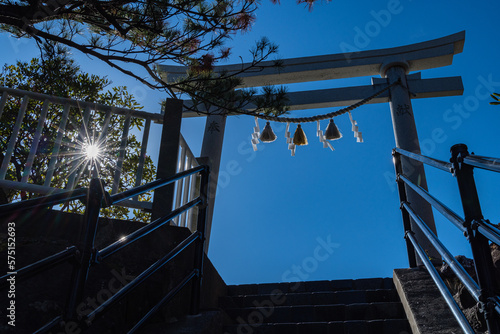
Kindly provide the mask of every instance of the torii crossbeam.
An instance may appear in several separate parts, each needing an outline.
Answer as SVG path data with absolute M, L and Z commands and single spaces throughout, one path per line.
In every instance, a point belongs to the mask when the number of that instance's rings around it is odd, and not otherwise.
M 381 68 L 386 68 L 388 64 L 407 63 L 407 72 L 412 72 L 451 65 L 454 55 L 462 52 L 465 39 L 465 31 L 430 41 L 393 48 L 364 51 L 347 54 L 337 54 L 307 57 L 284 59 L 283 66 L 278 69 L 272 66 L 272 61 L 261 62 L 260 66 L 251 71 L 239 75 L 243 80 L 243 84 L 238 88 L 260 87 L 266 85 L 280 85 L 356 77 L 381 75 Z M 291 111 L 330 107 L 347 106 L 371 95 L 380 89 L 379 85 L 387 82 L 376 78 L 371 85 L 297 92 L 288 93 Z M 410 76 L 408 83 L 410 91 L 415 94 L 414 98 L 422 98 L 460 95 L 464 92 L 461 77 L 454 77 L 431 79 L 421 79 L 419 75 Z M 182 66 L 158 65 L 159 70 L 166 81 L 171 82 L 186 76 L 186 68 Z M 227 71 L 228 75 L 250 65 L 248 64 L 215 66 L 215 72 Z M 382 103 L 389 102 L 389 93 L 385 93 L 369 103 Z M 185 112 L 183 117 L 200 116 L 193 112 Z

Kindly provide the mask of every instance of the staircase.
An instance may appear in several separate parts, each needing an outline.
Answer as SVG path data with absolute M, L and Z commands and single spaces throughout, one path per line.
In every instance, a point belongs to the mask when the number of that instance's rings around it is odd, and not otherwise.
M 228 296 L 220 298 L 220 307 L 226 312 L 230 319 L 224 329 L 224 334 L 249 334 L 253 333 L 278 334 L 376 334 L 410 334 L 411 330 L 401 303 L 391 278 L 376 278 L 370 279 L 321 281 L 269 284 L 256 284 L 228 286 Z

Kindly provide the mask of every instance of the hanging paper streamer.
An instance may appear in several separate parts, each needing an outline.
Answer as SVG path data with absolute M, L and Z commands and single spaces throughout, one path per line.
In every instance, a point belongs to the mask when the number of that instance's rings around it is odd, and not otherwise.
M 277 138 L 276 134 L 273 131 L 270 125 L 270 122 L 267 122 L 261 134 L 259 139 L 263 142 L 265 143 L 269 143 L 275 141 Z
M 289 130 L 290 126 L 290 123 L 287 123 L 286 128 L 286 130 L 285 135 L 287 144 L 289 144 L 293 143 L 291 136 L 291 134 Z
M 256 126 L 254 127 L 254 131 L 252 134 L 252 138 L 251 142 L 253 147 L 253 150 L 256 151 L 258 150 L 257 145 L 259 142 L 260 133 L 260 129 L 257 116 L 256 118 L 255 116 L 255 122 Z
M 323 148 L 330 148 L 333 152 L 334 150 L 334 149 L 330 142 L 328 142 L 323 132 L 320 128 L 320 121 L 317 121 L 317 136 L 318 136 L 320 141 L 323 145 Z
M 290 123 L 287 123 L 286 128 L 285 134 L 286 142 L 288 145 L 288 149 L 291 150 L 291 155 L 294 156 L 295 156 L 295 146 L 291 137 L 291 134 L 289 130 L 290 126 Z
M 348 112 L 349 116 L 352 126 L 352 130 L 354 133 L 354 137 L 357 138 L 357 142 L 363 142 L 362 133 L 363 132 L 358 131 L 357 121 L 353 120 L 351 112 Z

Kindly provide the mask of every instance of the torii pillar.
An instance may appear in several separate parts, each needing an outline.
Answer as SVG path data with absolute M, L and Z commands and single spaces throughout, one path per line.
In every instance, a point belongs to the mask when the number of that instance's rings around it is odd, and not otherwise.
M 215 112 L 207 116 L 203 140 L 200 157 L 205 160 L 200 161 L 200 163 L 207 164 L 210 169 L 209 184 L 207 193 L 208 197 L 206 229 L 205 233 L 207 237 L 205 241 L 205 252 L 208 252 L 208 249 L 211 231 L 215 202 L 222 151 L 226 120 L 227 117 L 225 112 L 221 111 L 222 112 Z
M 409 71 L 409 66 L 407 62 L 401 61 L 397 61 L 382 65 L 381 70 L 381 76 L 386 78 L 389 84 L 400 81 L 400 84 L 390 88 L 390 98 L 389 102 L 395 139 L 396 147 L 418 154 L 421 154 L 417 131 L 406 76 Z M 432 206 L 413 190 L 406 186 L 406 192 L 407 200 L 430 229 L 436 234 L 436 228 L 432 210 Z M 426 190 L 428 190 L 424 167 L 422 162 L 411 160 L 405 157 L 401 157 L 401 164 L 403 174 L 414 183 Z M 426 251 L 430 259 L 437 264 L 441 263 L 441 256 L 439 253 L 423 234 L 418 226 L 410 216 L 411 228 L 420 244 Z M 417 265 L 423 265 L 421 260 L 417 255 L 416 259 Z

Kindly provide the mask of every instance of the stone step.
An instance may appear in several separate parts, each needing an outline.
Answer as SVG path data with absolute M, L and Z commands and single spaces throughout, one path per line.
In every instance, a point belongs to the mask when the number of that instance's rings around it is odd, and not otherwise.
M 399 302 L 399 297 L 396 290 L 392 289 L 380 289 L 376 290 L 351 290 L 339 291 L 317 292 L 304 292 L 280 294 L 268 294 L 237 296 L 227 296 L 219 299 L 219 305 L 223 308 L 234 308 L 255 307 L 271 303 L 281 306 L 314 305 L 348 304 L 361 303 L 384 302 Z
M 337 321 L 360 320 L 395 319 L 406 319 L 404 311 L 400 302 L 381 302 L 379 303 L 364 303 L 344 305 L 340 304 L 336 305 L 323 305 L 291 306 L 273 306 L 272 304 L 262 305 L 262 307 L 234 308 L 228 308 L 224 310 L 231 319 L 236 323 L 282 323 L 315 322 L 326 322 Z
M 411 330 L 407 320 L 397 319 L 388 319 L 384 320 L 356 321 L 309 322 L 291 323 L 284 323 L 244 324 L 226 326 L 224 332 L 226 334 L 317 334 L 410 334 Z
M 392 278 L 371 278 L 369 279 L 351 279 L 327 281 L 315 281 L 301 282 L 279 283 L 252 284 L 234 285 L 228 286 L 228 296 L 269 294 L 276 293 L 276 289 L 282 293 L 316 292 L 340 291 L 351 290 L 366 290 L 389 289 L 394 289 Z

